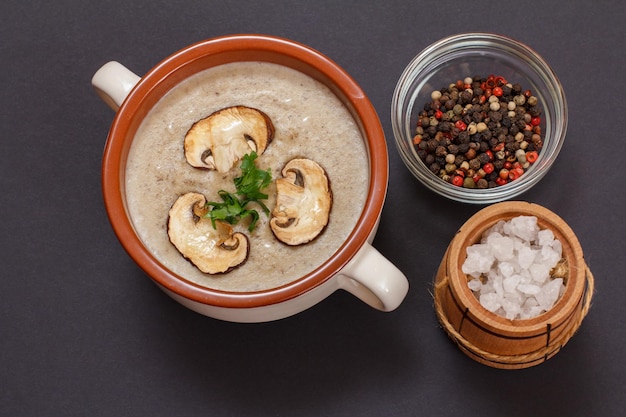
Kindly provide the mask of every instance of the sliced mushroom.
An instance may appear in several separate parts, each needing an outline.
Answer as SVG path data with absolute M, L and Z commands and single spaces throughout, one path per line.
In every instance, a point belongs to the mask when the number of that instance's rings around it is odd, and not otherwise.
M 206 199 L 202 194 L 191 192 L 179 197 L 169 210 L 168 229 L 169 239 L 182 255 L 189 260 L 204 273 L 212 274 L 225 273 L 246 261 L 249 250 L 249 242 L 247 236 L 241 233 L 233 233 L 232 227 L 226 223 L 217 221 L 215 230 L 210 219 L 204 217 L 207 211 L 206 205 Z
M 289 245 L 298 245 L 307 243 L 315 239 L 328 224 L 330 211 L 332 204 L 332 194 L 326 173 L 320 165 L 309 159 L 300 158 L 289 161 L 282 170 L 283 177 L 276 180 L 277 193 L 276 198 L 276 205 L 272 211 L 272 217 L 270 221 L 270 227 L 277 239 Z
M 254 151 L 260 156 L 274 137 L 274 127 L 270 118 L 264 113 L 256 109 L 243 106 L 234 106 L 222 109 L 213 113 L 207 117 L 196 122 L 186 134 L 184 142 L 184 153 L 189 164 L 195 167 L 213 170 L 223 173 L 229 171 L 244 155 Z

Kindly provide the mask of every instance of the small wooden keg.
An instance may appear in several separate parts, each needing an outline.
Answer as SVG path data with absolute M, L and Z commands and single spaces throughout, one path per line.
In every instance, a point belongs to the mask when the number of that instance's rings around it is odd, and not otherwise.
M 564 220 L 549 210 L 536 204 L 525 202 L 503 202 L 484 208 L 469 219 L 458 231 L 448 247 L 436 275 L 434 286 L 435 309 L 439 320 L 446 332 L 465 354 L 479 362 L 495 368 L 510 369 L 527 368 L 541 363 L 558 353 L 578 329 L 591 304 L 594 283 L 593 276 L 585 262 L 580 244 L 574 233 Z M 542 229 L 550 229 L 562 244 L 563 254 L 568 270 L 565 280 L 565 291 L 550 310 L 534 318 L 511 320 L 491 312 L 484 308 L 468 286 L 468 276 L 460 270 L 466 258 L 466 248 L 480 241 L 484 232 L 500 220 L 509 220 L 520 215 L 536 217 L 538 226 Z

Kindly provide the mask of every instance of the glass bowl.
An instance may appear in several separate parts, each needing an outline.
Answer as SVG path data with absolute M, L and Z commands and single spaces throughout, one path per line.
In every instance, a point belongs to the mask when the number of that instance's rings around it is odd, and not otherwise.
M 427 47 L 410 62 L 400 77 L 393 94 L 391 111 L 392 127 L 398 151 L 407 168 L 429 189 L 448 198 L 465 203 L 488 204 L 509 199 L 526 191 L 542 179 L 552 166 L 564 142 L 568 122 L 567 105 L 563 89 L 555 73 L 539 55 L 524 44 L 500 35 L 484 33 L 466 33 L 447 37 Z M 486 77 L 492 74 L 503 77 L 511 83 L 519 83 L 525 90 L 530 89 L 537 98 L 542 111 L 540 125 L 543 138 L 543 146 L 536 161 L 518 178 L 504 185 L 481 189 L 455 186 L 434 174 L 419 157 L 413 144 L 419 113 L 431 99 L 431 93 L 465 78 L 477 76 Z

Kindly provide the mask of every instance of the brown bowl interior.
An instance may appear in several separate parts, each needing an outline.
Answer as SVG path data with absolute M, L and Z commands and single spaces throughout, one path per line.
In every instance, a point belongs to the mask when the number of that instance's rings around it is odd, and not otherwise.
M 157 65 L 140 80 L 119 109 L 110 130 L 103 158 L 102 175 L 102 185 L 106 209 L 113 228 L 122 245 L 136 263 L 156 282 L 167 289 L 188 299 L 210 305 L 233 308 L 250 308 L 277 303 L 300 295 L 321 284 L 339 271 L 358 251 L 376 227 L 386 193 L 388 177 L 388 156 L 383 130 L 374 108 L 364 92 L 348 74 L 331 60 L 318 52 L 296 42 L 274 37 L 254 35 L 237 35 L 208 40 L 192 45 L 172 55 Z M 330 260 L 307 275 L 285 286 L 264 291 L 243 293 L 219 291 L 197 285 L 169 271 L 146 249 L 137 235 L 127 214 L 125 198 L 125 177 L 126 159 L 134 136 L 143 119 L 160 98 L 174 86 L 190 76 L 207 68 L 237 61 L 261 61 L 279 64 L 298 70 L 328 86 L 342 101 L 352 114 L 360 128 L 368 149 L 370 172 L 369 192 L 364 209 L 356 226 L 346 241 Z

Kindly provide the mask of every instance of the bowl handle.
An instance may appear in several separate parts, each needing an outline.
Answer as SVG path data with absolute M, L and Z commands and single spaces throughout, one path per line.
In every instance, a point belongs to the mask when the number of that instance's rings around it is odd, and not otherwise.
M 92 77 L 92 85 L 103 101 L 115 111 L 117 111 L 125 99 L 140 79 L 140 77 L 118 62 L 114 61 L 110 61 L 102 66 Z
M 408 280 L 402 272 L 370 244 L 367 241 L 356 255 L 339 274 L 339 286 L 372 307 L 382 311 L 388 312 L 397 308 L 405 298 L 409 288 Z

